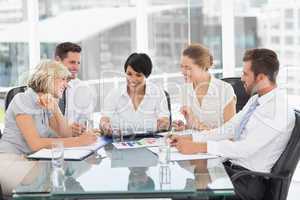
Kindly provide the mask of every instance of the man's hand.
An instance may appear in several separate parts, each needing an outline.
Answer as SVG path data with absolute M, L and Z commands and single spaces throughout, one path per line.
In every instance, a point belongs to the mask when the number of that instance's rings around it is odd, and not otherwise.
M 192 141 L 192 137 L 190 136 L 184 136 L 174 135 L 170 135 L 169 137 L 171 146 L 175 146 L 178 140 L 180 139 L 181 140 L 185 140 Z
M 205 153 L 207 152 L 206 143 L 197 143 L 192 141 L 191 139 L 177 137 L 175 142 L 172 143 L 178 150 L 180 153 L 185 154 L 192 154 L 201 153 Z

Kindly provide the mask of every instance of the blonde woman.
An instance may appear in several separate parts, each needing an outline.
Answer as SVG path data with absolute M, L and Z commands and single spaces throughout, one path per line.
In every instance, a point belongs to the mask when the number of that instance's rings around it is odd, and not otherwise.
M 96 136 L 92 133 L 83 134 L 76 137 L 72 137 L 72 131 L 67 122 L 64 118 L 58 106 L 58 99 L 62 97 L 63 92 L 67 86 L 67 80 L 70 75 L 70 73 L 65 66 L 58 62 L 49 60 L 45 60 L 40 62 L 36 70 L 31 77 L 28 83 L 28 88 L 26 92 L 17 94 L 13 99 L 6 112 L 5 119 L 5 125 L 2 137 L 0 143 L 0 153 L 29 154 L 44 148 L 50 148 L 53 141 L 58 140 L 62 141 L 65 147 L 70 147 L 88 145 L 94 143 L 96 140 Z M 57 134 L 53 136 L 53 130 Z
M 208 49 L 202 45 L 198 44 L 192 44 L 184 49 L 181 58 L 181 71 L 184 77 L 185 84 L 182 88 L 181 95 L 181 107 L 180 111 L 185 118 L 186 124 L 179 120 L 172 123 L 176 130 L 193 129 L 200 130 L 205 130 L 218 127 L 229 120 L 235 115 L 236 111 L 235 107 L 236 103 L 236 97 L 231 85 L 214 77 L 209 71 L 213 63 L 212 57 Z

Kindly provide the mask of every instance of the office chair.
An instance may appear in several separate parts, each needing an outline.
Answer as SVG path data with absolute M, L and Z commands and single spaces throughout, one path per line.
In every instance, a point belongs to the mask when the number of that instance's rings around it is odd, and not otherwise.
M 11 101 L 16 94 L 21 92 L 25 92 L 25 91 L 27 88 L 27 86 L 18 86 L 20 87 L 16 87 L 9 90 L 6 95 L 5 100 L 5 111 L 6 111 Z
M 249 99 L 250 97 L 246 92 L 240 77 L 231 77 L 229 78 L 223 78 L 222 80 L 232 85 L 233 88 L 236 96 L 237 98 L 236 108 L 236 112 L 238 112 L 242 109 Z
M 171 130 L 172 120 L 171 104 L 170 96 L 168 92 L 166 91 L 164 91 L 165 95 L 167 99 L 168 108 L 169 112 L 169 119 L 170 123 L 169 126 L 169 130 Z
M 265 173 L 250 171 L 242 171 L 233 175 L 232 177 L 232 181 L 235 181 L 240 178 L 246 176 L 252 176 L 253 178 L 258 177 L 263 177 L 265 181 L 264 182 L 266 188 L 263 200 L 286 200 L 289 189 L 290 183 L 299 159 L 300 157 L 300 111 L 295 111 L 296 118 L 295 125 L 288 143 L 285 149 L 279 158 L 276 162 L 271 171 L 271 173 Z
M 2 192 L 1 183 L 0 185 L 0 200 L 3 200 L 3 196 Z

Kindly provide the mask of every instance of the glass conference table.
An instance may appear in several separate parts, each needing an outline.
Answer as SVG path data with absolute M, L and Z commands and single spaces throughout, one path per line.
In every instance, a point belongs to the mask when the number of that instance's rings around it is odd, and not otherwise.
M 181 199 L 190 198 L 205 199 L 215 197 L 220 198 L 234 195 L 233 186 L 220 160 L 218 159 L 200 160 L 172 162 L 166 165 L 161 165 L 158 161 L 157 156 L 145 148 L 120 150 L 115 149 L 112 144 L 108 144 L 103 148 L 86 159 L 82 161 L 65 161 L 64 165 L 63 188 L 57 188 L 53 186 L 53 181 L 51 161 L 38 161 L 35 165 L 13 192 L 14 199 L 61 199 L 65 198 L 72 199 L 85 199 L 102 198 L 106 199 L 147 198 L 164 198 Z

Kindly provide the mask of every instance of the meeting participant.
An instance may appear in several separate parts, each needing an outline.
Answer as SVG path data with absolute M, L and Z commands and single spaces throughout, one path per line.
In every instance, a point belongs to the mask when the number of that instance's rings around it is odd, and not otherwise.
M 225 122 L 231 119 L 235 115 L 236 111 L 235 107 L 236 105 L 236 97 L 232 87 L 230 84 L 216 78 L 208 71 L 213 66 L 213 57 L 207 48 L 200 44 L 191 44 L 183 50 L 181 58 L 181 71 L 184 77 L 185 83 L 181 89 L 180 93 L 181 107 L 180 111 L 185 118 L 186 124 L 179 120 L 173 122 L 173 127 L 177 130 L 192 129 L 201 130 L 205 130 L 219 127 Z
M 59 98 L 61 98 L 64 90 L 67 86 L 67 79 L 70 75 L 70 73 L 64 65 L 58 62 L 49 60 L 46 60 L 39 63 L 36 70 L 32 75 L 28 82 L 28 89 L 23 93 L 18 93 L 12 100 L 6 112 L 3 135 L 0 141 L 0 153 L 9 153 L 26 155 L 44 148 L 50 148 L 53 141 L 58 140 L 62 141 L 65 147 L 83 146 L 91 144 L 96 141 L 96 137 L 93 133 L 88 132 L 77 137 L 72 137 L 72 130 L 63 116 L 57 103 Z M 56 135 L 52 135 L 54 130 Z
M 102 116 L 100 120 L 100 126 L 103 131 L 107 133 L 111 133 L 114 127 L 118 128 L 124 131 L 125 130 L 152 132 L 163 130 L 168 130 L 170 122 L 169 121 L 169 113 L 167 105 L 167 100 L 163 90 L 152 82 L 145 80 L 150 76 L 152 69 L 152 63 L 150 58 L 147 54 L 141 53 L 132 53 L 127 59 L 124 66 L 124 70 L 126 74 L 126 83 L 124 87 L 120 87 L 112 91 L 105 99 L 102 111 Z
M 62 62 L 68 69 L 71 73 L 70 79 L 68 83 L 68 86 L 65 90 L 62 97 L 59 102 L 59 106 L 62 112 L 62 113 L 72 126 L 73 133 L 79 135 L 85 127 L 80 121 L 91 119 L 95 107 L 96 99 L 96 94 L 89 85 L 85 83 L 78 78 L 78 73 L 80 68 L 81 52 L 81 47 L 74 43 L 69 42 L 65 42 L 57 45 L 55 51 L 55 60 Z
M 228 122 L 219 128 L 208 131 L 203 131 L 203 134 L 193 134 L 193 138 L 183 137 L 173 137 L 173 143 L 179 151 L 186 154 L 190 154 L 200 152 L 206 152 L 224 157 L 229 160 L 224 163 L 227 173 L 231 176 L 242 170 L 249 170 L 261 172 L 269 172 L 284 150 L 288 142 L 295 123 L 295 115 L 292 109 L 288 105 L 286 92 L 278 88 L 276 83 L 276 79 L 279 69 L 279 62 L 276 53 L 268 49 L 254 49 L 246 51 L 243 59 L 244 63 L 243 69 L 242 80 L 247 93 L 252 96 L 243 109 Z M 258 200 L 262 198 L 265 189 L 262 180 L 257 179 L 249 176 L 233 182 L 235 189 L 236 195 L 243 199 L 254 199 Z M 225 134 L 230 139 L 224 140 L 214 141 L 212 137 L 220 134 Z M 203 139 L 202 135 L 211 135 L 210 140 Z

